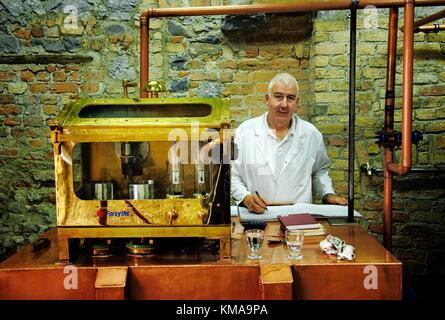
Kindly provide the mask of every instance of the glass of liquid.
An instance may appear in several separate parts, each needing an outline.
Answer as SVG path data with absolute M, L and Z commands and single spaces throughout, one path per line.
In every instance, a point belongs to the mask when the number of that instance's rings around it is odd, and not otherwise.
M 301 251 L 304 241 L 304 231 L 302 230 L 286 230 L 285 233 L 285 238 L 288 250 L 289 253 L 288 258 L 292 260 L 297 260 L 302 259 Z
M 260 254 L 260 252 L 264 238 L 264 231 L 260 229 L 250 229 L 245 231 L 245 238 L 249 249 L 249 253 L 248 258 L 254 260 L 258 260 L 262 258 Z

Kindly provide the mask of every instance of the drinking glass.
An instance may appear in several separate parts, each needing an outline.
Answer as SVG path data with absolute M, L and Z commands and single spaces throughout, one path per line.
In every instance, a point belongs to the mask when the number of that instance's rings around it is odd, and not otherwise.
M 245 236 L 246 240 L 250 253 L 249 252 L 248 258 L 254 260 L 258 260 L 262 258 L 260 254 L 260 250 L 264 239 L 264 231 L 260 229 L 250 229 L 245 231 Z
M 301 253 L 301 249 L 303 245 L 304 239 L 304 231 L 302 230 L 286 230 L 285 233 L 285 238 L 289 253 L 288 258 L 294 260 L 302 259 Z

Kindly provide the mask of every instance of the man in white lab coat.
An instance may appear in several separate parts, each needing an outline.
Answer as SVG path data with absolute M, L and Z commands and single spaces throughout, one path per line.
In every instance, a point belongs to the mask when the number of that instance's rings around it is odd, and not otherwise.
M 238 203 L 242 202 L 251 212 L 262 213 L 268 205 L 303 203 L 312 203 L 312 187 L 322 196 L 323 203 L 347 205 L 347 199 L 335 195 L 327 169 L 329 162 L 321 133 L 310 123 L 299 118 L 294 112 L 297 108 L 298 102 L 298 84 L 295 78 L 287 73 L 279 73 L 271 80 L 265 99 L 269 111 L 258 117 L 245 121 L 237 128 L 235 139 L 238 149 L 238 158 L 232 162 L 231 181 L 231 195 Z

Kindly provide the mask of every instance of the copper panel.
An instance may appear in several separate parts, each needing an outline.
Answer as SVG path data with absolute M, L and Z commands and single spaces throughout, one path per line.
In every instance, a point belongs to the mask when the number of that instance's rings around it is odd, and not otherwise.
M 168 299 L 179 300 L 185 299 L 190 300 L 200 299 L 225 300 L 242 300 L 247 299 L 252 300 L 261 299 L 261 290 L 259 281 L 260 271 L 257 266 L 249 266 L 225 265 L 221 265 L 169 266 L 143 267 L 131 267 L 128 282 L 128 290 L 127 295 L 128 299 L 147 299 L 164 300 Z
M 64 284 L 65 279 L 69 274 L 64 272 L 64 266 L 53 266 L 52 268 L 38 269 L 6 270 L 0 270 L 0 299 L 17 300 L 63 300 L 96 299 L 95 288 L 96 268 L 79 268 L 77 271 L 77 278 L 78 280 L 77 289 L 65 289 Z
M 382 265 L 375 265 L 378 277 L 376 289 L 366 289 L 364 282 L 369 274 L 364 272 L 366 265 L 349 264 L 346 262 L 340 267 L 322 265 L 316 266 L 293 266 L 294 288 L 294 293 L 295 299 L 302 300 L 309 300 L 313 299 L 320 300 L 365 300 L 384 299 L 393 300 L 402 298 L 402 267 Z

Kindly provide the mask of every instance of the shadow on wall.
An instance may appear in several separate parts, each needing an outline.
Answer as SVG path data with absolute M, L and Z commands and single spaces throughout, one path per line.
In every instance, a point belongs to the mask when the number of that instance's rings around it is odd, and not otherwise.
M 292 13 L 268 14 L 260 13 L 252 15 L 228 15 L 223 18 L 221 22 L 221 30 L 227 38 L 229 42 L 233 41 L 239 43 L 240 39 L 245 41 L 246 45 L 253 44 L 270 43 L 293 44 L 310 39 L 312 32 L 312 17 L 313 13 Z

